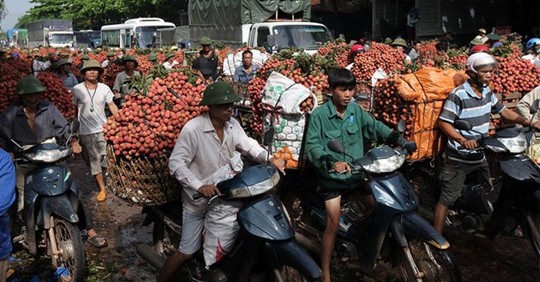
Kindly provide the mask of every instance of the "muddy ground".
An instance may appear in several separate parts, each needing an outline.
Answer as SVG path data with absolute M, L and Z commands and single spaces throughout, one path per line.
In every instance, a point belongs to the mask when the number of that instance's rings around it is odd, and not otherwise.
M 81 158 L 77 156 L 69 161 L 69 165 L 80 188 L 83 196 L 88 202 L 94 216 L 95 228 L 99 234 L 108 238 L 109 246 L 103 249 L 97 249 L 86 243 L 88 275 L 87 281 L 154 281 L 158 272 L 136 254 L 135 245 L 139 243 L 151 243 L 151 227 L 141 227 L 144 217 L 141 213 L 141 207 L 133 205 L 109 192 L 107 200 L 98 204 L 95 199 L 96 191 L 94 182 Z M 502 236 L 494 242 L 478 238 L 457 230 L 448 230 L 446 236 L 452 245 L 451 250 L 460 269 L 464 281 L 540 281 L 540 260 L 534 254 L 527 239 L 507 236 Z M 46 258 L 32 258 L 23 250 L 18 247 L 12 258 L 14 272 L 7 281 L 54 281 L 51 272 L 48 268 L 49 262 Z M 365 280 L 361 276 L 357 280 Z M 352 273 L 349 277 L 355 277 Z

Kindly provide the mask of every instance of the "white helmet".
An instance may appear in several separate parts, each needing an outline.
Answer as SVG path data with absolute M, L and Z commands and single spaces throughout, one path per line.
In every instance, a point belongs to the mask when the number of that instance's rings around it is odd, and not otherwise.
M 489 65 L 494 67 L 494 69 L 497 65 L 497 62 L 495 58 L 489 54 L 482 52 L 478 53 L 475 53 L 469 56 L 466 62 L 466 64 L 467 70 L 471 70 L 475 72 L 476 72 L 479 67 L 487 66 Z

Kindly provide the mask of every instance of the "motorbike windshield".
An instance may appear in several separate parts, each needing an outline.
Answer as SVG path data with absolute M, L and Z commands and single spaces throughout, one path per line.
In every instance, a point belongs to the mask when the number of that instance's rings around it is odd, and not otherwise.
M 306 49 L 317 49 L 326 42 L 330 41 L 331 39 L 329 32 L 325 27 L 321 26 L 299 25 L 283 25 L 273 27 L 273 33 L 275 36 L 275 45 L 279 48 L 288 48 L 292 47 Z
M 139 48 L 149 48 L 154 46 L 156 42 L 156 34 L 157 28 L 154 26 L 149 26 L 147 27 L 137 27 L 136 30 L 138 45 Z
M 61 160 L 69 156 L 71 152 L 68 148 L 52 143 L 47 143 L 43 144 L 39 144 L 28 149 L 22 152 L 22 156 L 26 159 L 32 162 L 45 163 L 53 163 Z
M 73 39 L 73 35 L 71 34 L 55 34 L 51 35 L 51 44 L 68 45 L 72 43 Z

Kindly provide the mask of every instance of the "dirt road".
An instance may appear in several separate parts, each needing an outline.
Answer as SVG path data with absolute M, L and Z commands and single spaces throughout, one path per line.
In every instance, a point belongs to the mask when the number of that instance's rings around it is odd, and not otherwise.
M 86 243 L 87 257 L 87 264 L 89 272 L 88 281 L 154 281 L 158 272 L 137 256 L 135 249 L 135 244 L 151 242 L 151 227 L 140 227 L 144 218 L 141 214 L 141 207 L 132 205 L 110 193 L 106 201 L 98 204 L 95 199 L 96 189 L 92 178 L 79 155 L 69 161 L 69 165 L 85 199 L 89 201 L 89 205 L 94 215 L 95 227 L 98 232 L 109 239 L 109 246 L 103 249 L 97 249 Z M 474 237 L 455 230 L 449 230 L 447 236 L 452 245 L 452 252 L 461 271 L 464 281 L 540 281 L 540 261 L 533 253 L 529 243 L 526 239 L 504 236 L 499 238 L 494 242 Z M 48 267 L 48 259 L 31 259 L 24 250 L 19 250 L 14 253 L 15 262 L 15 272 L 8 281 L 27 281 L 36 276 L 49 280 L 50 271 L 42 271 Z

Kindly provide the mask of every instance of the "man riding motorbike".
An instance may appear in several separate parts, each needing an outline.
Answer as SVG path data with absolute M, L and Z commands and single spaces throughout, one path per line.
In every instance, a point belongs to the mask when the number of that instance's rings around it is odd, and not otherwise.
M 438 124 L 442 131 L 449 139 L 443 156 L 444 158 L 440 174 L 441 188 L 441 196 L 436 206 L 433 223 L 436 230 L 442 233 L 449 208 L 459 197 L 467 175 L 474 171 L 478 171 L 483 185 L 488 190 L 492 190 L 491 178 L 489 170 L 489 165 L 482 151 L 475 150 L 478 146 L 478 140 L 488 133 L 490 119 L 492 113 L 499 113 L 504 120 L 520 124 L 524 126 L 531 126 L 531 122 L 505 107 L 495 96 L 489 86 L 492 77 L 497 66 L 497 62 L 493 56 L 482 52 L 470 55 L 466 62 L 466 73 L 469 79 L 453 90 L 447 98 L 439 118 Z M 470 131 L 459 130 L 454 127 L 454 122 L 459 119 L 469 122 L 477 133 Z M 540 122 L 536 122 L 532 126 L 540 130 Z
M 181 239 L 179 250 L 167 259 L 158 277 L 158 281 L 172 281 L 175 271 L 189 260 L 196 251 L 201 247 L 203 229 L 205 230 L 204 251 L 205 265 L 209 267 L 232 249 L 239 227 L 235 217 L 240 208 L 240 202 L 216 200 L 209 202 L 208 198 L 221 193 L 215 184 L 242 171 L 243 165 L 240 153 L 248 156 L 261 163 L 268 161 L 268 152 L 259 145 L 257 141 L 247 136 L 239 123 L 233 117 L 234 103 L 241 100 L 229 83 L 216 82 L 209 85 L 204 92 L 204 96 L 199 105 L 208 106 L 209 112 L 190 120 L 183 128 L 174 148 L 169 161 L 169 170 L 183 186 L 183 214 Z M 270 162 L 283 172 L 284 168 L 283 161 L 270 157 Z M 193 199 L 195 193 L 201 194 L 205 198 Z

